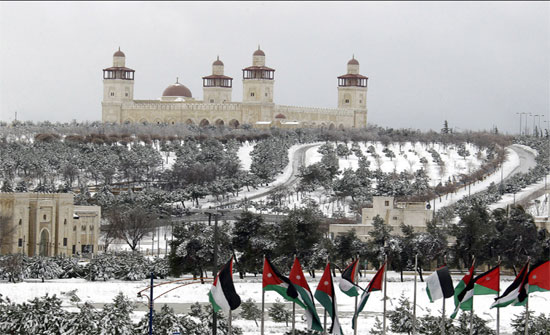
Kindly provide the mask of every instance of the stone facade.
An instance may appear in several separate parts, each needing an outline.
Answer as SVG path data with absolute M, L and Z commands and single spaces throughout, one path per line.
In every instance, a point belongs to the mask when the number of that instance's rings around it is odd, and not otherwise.
M 373 219 L 378 215 L 383 219 L 385 223 L 390 225 L 393 229 L 393 233 L 401 233 L 400 227 L 402 223 L 413 227 L 415 231 L 421 232 L 426 231 L 426 223 L 432 219 L 433 215 L 433 211 L 426 208 L 426 203 L 422 202 L 395 202 L 393 197 L 374 196 L 373 199 L 373 204 L 371 208 L 362 208 L 362 220 L 361 224 L 331 224 L 329 230 L 332 235 L 336 235 L 345 233 L 351 229 L 355 229 L 358 236 L 366 241 L 369 237 L 368 233 L 373 230 Z
M 60 193 L 56 194 L 30 193 L 0 193 L 0 213 L 3 217 L 8 219 L 0 250 L 0 254 L 9 254 L 20 253 L 30 256 L 38 255 L 49 256 L 83 254 L 97 252 L 100 229 L 101 210 L 99 206 L 75 206 L 73 202 L 74 198 L 73 194 Z
M 102 105 L 102 121 L 108 123 L 192 124 L 203 126 L 212 125 L 216 126 L 237 127 L 245 123 L 257 128 L 275 127 L 316 127 L 332 129 L 357 128 L 367 127 L 367 77 L 359 75 L 359 62 L 354 58 L 348 62 L 347 74 L 338 77 L 338 108 L 322 108 L 279 105 L 274 103 L 274 74 L 275 70 L 266 66 L 264 52 L 258 48 L 253 55 L 252 66 L 243 69 L 243 102 L 232 102 L 232 78 L 224 75 L 224 64 L 218 58 L 212 65 L 212 74 L 203 78 L 203 100 L 196 100 L 188 89 L 178 81 L 166 89 L 160 99 L 152 100 L 134 100 L 134 70 L 125 67 L 125 56 L 120 50 L 115 53 L 112 67 L 104 69 L 104 91 Z

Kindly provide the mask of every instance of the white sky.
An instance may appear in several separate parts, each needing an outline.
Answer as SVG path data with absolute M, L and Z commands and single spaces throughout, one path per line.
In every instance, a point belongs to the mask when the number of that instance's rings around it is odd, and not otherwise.
M 94 2 L 86 3 L 0 2 L 0 120 L 12 121 L 16 110 L 20 120 L 42 121 L 101 120 L 102 69 L 111 66 L 113 53 L 119 46 L 126 55 L 126 65 L 136 70 L 135 99 L 159 98 L 164 89 L 178 77 L 192 92 L 195 98 L 202 99 L 202 77 L 211 73 L 211 64 L 218 54 L 225 65 L 225 74 L 234 77 L 233 101 L 242 101 L 242 68 L 251 64 L 252 53 L 259 43 L 266 54 L 266 65 L 275 68 L 275 103 L 302 106 L 337 107 L 336 76 L 346 73 L 346 63 L 354 53 L 361 65 L 361 73 L 369 77 L 368 106 L 368 123 L 397 128 L 440 129 L 445 119 L 456 129 L 489 129 L 495 124 L 501 131 L 518 132 L 519 112 L 550 115 L 550 6 L 548 2 L 526 3 L 416 3 L 336 2 L 270 3 L 228 2 L 134 3 Z

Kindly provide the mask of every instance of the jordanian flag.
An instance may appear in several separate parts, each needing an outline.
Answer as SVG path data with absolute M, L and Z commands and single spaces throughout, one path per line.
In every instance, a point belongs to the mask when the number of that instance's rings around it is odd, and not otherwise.
M 495 302 L 491 306 L 491 308 L 498 307 L 505 307 L 511 304 L 518 305 L 522 304 L 526 301 L 527 295 L 526 285 L 528 285 L 528 275 L 527 270 L 529 261 L 527 262 L 522 269 L 511 285 L 507 288 L 501 296 L 495 298 Z
M 321 304 L 325 309 L 332 319 L 332 324 L 329 333 L 339 335 L 343 334 L 340 323 L 338 317 L 337 305 L 334 287 L 332 278 L 330 270 L 330 263 L 328 263 L 318 285 L 314 296 Z
M 454 290 L 451 277 L 447 266 L 443 266 L 435 271 L 431 275 L 427 277 L 426 282 L 427 286 L 426 291 L 430 300 L 432 303 L 437 300 L 443 298 L 448 298 L 454 296 Z
M 355 281 L 357 274 L 357 270 L 359 262 L 359 258 L 353 262 L 346 268 L 342 274 L 342 278 L 339 283 L 339 287 L 342 292 L 349 296 L 353 297 L 359 295 L 359 293 L 356 286 Z
M 240 306 L 241 300 L 235 289 L 232 276 L 232 266 L 233 256 L 222 268 L 216 277 L 209 293 L 209 300 L 211 303 L 215 312 L 222 310 L 228 314 L 230 310 L 234 310 Z
M 271 263 L 267 257 L 264 259 L 263 278 L 263 290 L 268 291 L 270 290 L 279 293 L 284 299 L 295 302 L 304 308 L 306 307 L 298 298 L 298 294 L 296 288 L 288 278 L 281 275 L 275 268 Z
M 361 300 L 360 300 L 358 308 L 352 319 L 352 328 L 355 329 L 356 321 L 355 321 L 359 314 L 363 309 L 369 297 L 371 292 L 378 291 L 382 289 L 382 282 L 386 265 L 385 262 L 375 275 L 366 288 L 361 296 Z
M 472 265 L 467 275 L 466 274 L 455 288 L 454 293 L 455 311 L 450 315 L 451 319 L 455 318 L 460 308 L 461 310 L 468 311 L 472 310 L 474 290 L 474 265 Z
M 529 293 L 539 291 L 543 292 L 546 291 L 550 291 L 550 261 L 547 261 L 534 267 L 529 271 L 528 279 L 529 289 Z
M 313 330 L 322 331 L 324 330 L 316 310 L 314 302 L 313 295 L 308 284 L 306 280 L 300 264 L 297 258 L 295 258 L 294 263 L 291 269 L 289 276 L 290 281 L 293 283 L 299 295 L 298 298 L 306 307 L 305 312 L 308 328 Z
M 500 265 L 498 265 L 484 273 L 477 276 L 474 280 L 474 295 L 483 295 L 494 294 L 498 295 L 500 288 Z

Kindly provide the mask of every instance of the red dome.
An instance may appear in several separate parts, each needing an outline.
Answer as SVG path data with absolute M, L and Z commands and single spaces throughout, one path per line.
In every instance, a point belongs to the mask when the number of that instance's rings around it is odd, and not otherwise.
M 359 65 L 359 63 L 354 57 L 350 60 L 349 60 L 347 64 L 350 65 Z
M 187 87 L 183 85 L 178 82 L 174 83 L 176 84 L 171 85 L 165 89 L 162 95 L 164 97 L 186 97 L 190 98 L 192 97 L 192 93 L 191 92 Z
M 224 64 L 220 59 L 219 61 L 219 56 L 218 56 L 216 61 L 213 62 L 213 65 L 223 66 Z
M 118 50 L 118 51 L 115 52 L 113 56 L 116 57 L 125 57 L 125 54 L 120 50 L 120 46 Z
M 258 46 L 258 48 L 253 54 L 253 56 L 265 56 L 265 54 Z

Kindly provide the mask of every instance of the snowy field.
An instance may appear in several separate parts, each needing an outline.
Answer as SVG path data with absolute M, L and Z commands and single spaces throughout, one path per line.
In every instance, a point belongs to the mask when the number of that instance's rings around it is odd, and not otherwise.
M 100 309 L 102 303 L 110 303 L 115 295 L 121 292 L 138 304 L 139 310 L 134 313 L 135 322 L 146 313 L 145 298 L 137 298 L 137 292 L 147 287 L 150 281 L 130 282 L 117 281 L 99 282 L 90 282 L 80 279 L 61 279 L 44 282 L 30 281 L 15 284 L 0 282 L 0 293 L 15 302 L 22 302 L 45 294 L 63 296 L 62 292 L 74 290 L 81 300 L 93 303 Z M 179 313 L 187 312 L 190 304 L 196 302 L 208 304 L 207 294 L 211 284 L 192 284 L 177 289 L 156 300 L 157 309 L 167 303 Z M 414 276 L 410 275 L 405 276 L 405 282 L 400 283 L 398 273 L 388 272 L 388 311 L 395 309 L 401 294 L 413 301 Z M 368 334 L 378 315 L 381 321 L 383 306 L 383 292 L 373 292 L 359 320 L 358 334 Z M 243 302 L 249 298 L 261 304 L 261 276 L 246 278 L 242 281 L 235 275 L 235 287 Z M 354 309 L 354 298 L 344 295 L 337 287 L 337 278 L 335 284 L 339 313 L 344 333 L 352 334 L 351 320 Z M 417 307 L 417 315 L 422 316 L 427 314 L 441 315 L 442 300 L 430 304 L 425 291 L 425 283 L 418 282 Z M 474 309 L 477 315 L 488 321 L 490 327 L 496 327 L 496 309 L 488 309 L 495 296 L 475 296 Z M 501 334 L 511 334 L 512 330 L 510 324 L 511 320 L 522 311 L 523 307 L 510 306 L 500 310 L 501 326 Z M 530 295 L 529 308 L 537 313 L 547 312 L 547 306 L 550 301 L 550 292 L 537 292 Z M 259 329 L 254 322 L 241 319 L 236 314 L 233 324 L 243 328 L 245 335 L 259 334 Z M 266 320 L 266 334 L 282 334 L 291 328 L 282 323 Z M 276 292 L 266 292 L 265 300 L 268 305 L 281 298 Z M 303 313 L 297 306 L 297 329 L 305 329 L 305 322 L 301 321 Z M 370 273 L 360 279 L 360 286 L 365 287 L 375 274 Z M 452 298 L 446 300 L 446 316 L 450 315 L 454 307 Z M 502 277 L 501 282 L 502 291 L 512 282 L 513 277 Z M 314 279 L 308 278 L 312 291 L 316 289 L 321 273 Z M 156 292 L 161 293 L 175 287 L 176 283 L 158 287 Z M 64 307 L 73 311 L 74 306 L 65 299 Z M 320 318 L 323 319 L 323 308 L 317 303 L 317 307 Z M 455 286 L 462 276 L 453 276 Z M 291 303 L 287 303 L 288 309 L 292 308 Z

